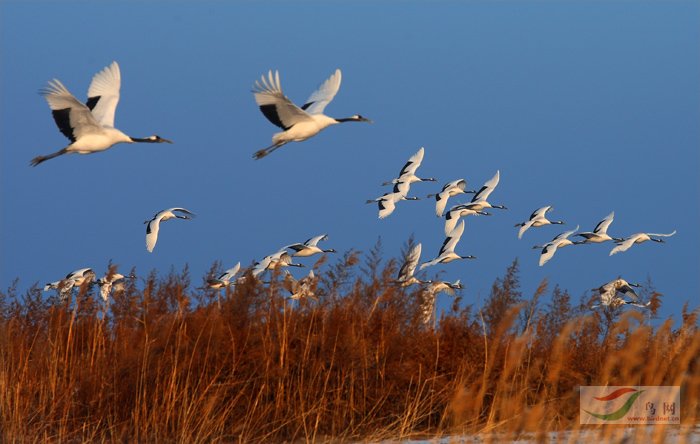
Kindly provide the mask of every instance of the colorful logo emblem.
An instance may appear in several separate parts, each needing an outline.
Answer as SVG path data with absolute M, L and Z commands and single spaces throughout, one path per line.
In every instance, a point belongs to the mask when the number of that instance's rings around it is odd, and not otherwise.
M 629 396 L 625 402 L 620 408 L 613 412 L 605 414 L 592 412 L 584 409 L 585 412 L 599 419 L 607 421 L 615 421 L 624 417 L 630 410 L 637 399 L 645 390 L 637 390 L 633 388 L 625 387 L 616 390 L 606 396 L 600 397 L 594 397 L 595 400 L 604 402 L 608 402 L 619 398 L 629 393 L 634 393 Z

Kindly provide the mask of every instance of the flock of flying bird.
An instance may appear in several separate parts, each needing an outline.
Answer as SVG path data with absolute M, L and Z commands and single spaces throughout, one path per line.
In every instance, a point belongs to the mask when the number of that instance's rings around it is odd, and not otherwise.
M 40 91 L 47 101 L 58 129 L 72 142 L 59 151 L 32 159 L 30 163 L 33 167 L 65 153 L 89 154 L 103 151 L 119 143 L 173 143 L 155 134 L 145 138 L 131 137 L 114 127 L 115 112 L 120 97 L 121 75 L 118 64 L 114 61 L 94 76 L 88 90 L 86 104 L 80 101 L 56 78 Z M 359 114 L 344 118 L 329 117 L 322 112 L 339 90 L 342 76 L 339 68 L 299 107 L 283 94 L 278 71 L 270 71 L 254 84 L 253 92 L 255 100 L 264 116 L 283 131 L 273 134 L 272 145 L 253 153 L 254 160 L 263 158 L 289 142 L 300 142 L 314 136 L 329 126 L 347 122 L 372 122 Z M 440 192 L 426 196 L 435 199 L 435 215 L 445 218 L 444 229 L 446 237 L 436 257 L 419 265 L 419 269 L 463 259 L 476 259 L 471 255 L 461 256 L 454 251 L 463 234 L 466 216 L 490 216 L 486 209 L 508 209 L 502 205 L 491 204 L 488 199 L 499 183 L 500 176 L 498 172 L 477 191 L 468 190 L 465 179 L 458 179 L 444 185 Z M 611 237 L 607 231 L 614 218 L 614 211 L 596 225 L 593 231 L 576 233 L 579 228 L 561 233 L 542 246 L 532 247 L 541 250 L 539 261 L 540 267 L 550 260 L 558 249 L 566 246 L 612 241 L 618 244 L 610 251 L 610 255 L 625 251 L 635 244 L 647 241 L 664 242 L 662 238 L 676 234 L 637 233 L 625 238 Z M 408 196 L 411 185 L 416 182 L 435 182 L 436 178 L 422 178 L 416 175 L 426 151 L 421 147 L 407 162 L 396 177 L 382 185 L 392 185 L 392 191 L 366 202 L 378 204 L 380 220 L 394 213 L 398 202 L 420 199 Z M 421 280 L 413 276 L 420 261 L 421 243 L 412 248 L 401 267 L 396 282 L 401 288 L 416 284 L 422 285 L 424 322 L 428 322 L 432 315 L 436 295 L 441 291 L 450 292 L 463 288 L 460 280 L 453 282 Z M 309 239 L 305 242 L 287 245 L 254 264 L 250 273 L 257 278 L 265 271 L 288 266 L 304 267 L 291 258 L 333 252 L 319 247 L 318 243 L 328 238 L 323 234 Z M 71 272 L 63 279 L 46 285 L 43 290 L 58 289 L 62 299 L 66 299 L 74 288 L 86 284 L 99 284 L 102 297 L 107 303 L 110 292 L 131 277 L 112 272 L 95 281 L 95 272 L 88 267 Z M 631 287 L 636 285 L 617 279 L 596 289 L 604 306 L 630 304 L 641 305 Z M 195 214 L 184 208 L 175 207 L 157 212 L 146 224 L 146 249 L 152 253 L 157 241 L 161 222 L 173 219 L 191 219 Z M 314 297 L 313 290 L 316 280 L 313 271 L 298 281 L 286 270 L 283 285 L 290 293 L 290 298 Z M 547 215 L 553 206 L 545 206 L 534 211 L 527 221 L 516 224 L 519 240 L 528 229 L 565 222 L 548 220 Z M 245 276 L 234 279 L 240 270 L 240 262 L 217 277 L 207 280 L 207 288 L 221 289 L 241 281 Z M 454 205 L 446 211 L 448 199 L 461 194 L 474 194 L 470 202 Z M 579 241 L 569 240 L 571 236 L 584 238 Z

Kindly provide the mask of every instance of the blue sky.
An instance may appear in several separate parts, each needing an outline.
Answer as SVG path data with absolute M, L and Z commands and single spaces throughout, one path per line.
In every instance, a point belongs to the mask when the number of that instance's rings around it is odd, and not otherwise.
M 325 248 L 368 250 L 381 236 L 385 258 L 396 257 L 410 234 L 423 244 L 423 261 L 433 258 L 443 240 L 442 221 L 434 216 L 434 201 L 402 202 L 388 220 L 377 220 L 376 208 L 363 202 L 384 192 L 379 183 L 391 178 L 421 145 L 427 150 L 419 174 L 439 178 L 439 184 L 415 183 L 410 194 L 424 196 L 448 181 L 463 177 L 476 189 L 499 169 L 502 180 L 490 200 L 510 208 L 489 218 L 469 218 L 457 252 L 478 256 L 478 260 L 451 263 L 429 271 L 465 283 L 464 302 L 479 304 L 515 257 L 520 258 L 523 292 L 528 297 L 544 277 L 570 291 L 575 297 L 620 275 L 633 282 L 651 278 L 666 298 L 660 314 L 678 319 L 683 302 L 699 305 L 700 155 L 700 41 L 697 2 L 624 2 L 505 2 L 381 3 L 377 2 L 229 3 L 1 2 L 0 7 L 1 100 L 0 163 L 0 284 L 4 289 L 17 276 L 22 289 L 59 278 L 74 269 L 91 267 L 101 274 L 110 259 L 126 270 L 134 265 L 141 276 L 156 268 L 162 274 L 189 264 L 196 285 L 214 261 L 249 264 L 284 245 L 328 232 Z M 38 90 L 57 77 L 80 99 L 84 99 L 91 77 L 115 59 L 122 70 L 122 90 L 115 125 L 135 138 L 156 134 L 176 141 L 174 145 L 118 145 L 100 154 L 62 156 L 31 169 L 29 159 L 67 146 Z M 339 118 L 358 113 L 375 120 L 373 125 L 350 123 L 331 128 L 306 142 L 289 144 L 261 161 L 251 160 L 252 152 L 269 145 L 276 128 L 258 111 L 250 90 L 255 80 L 268 69 L 279 69 L 285 93 L 299 104 L 337 68 L 343 69 L 343 85 L 325 113 Z M 679 232 L 665 244 L 646 243 L 609 258 L 610 244 L 566 247 L 543 267 L 537 267 L 538 253 L 530 248 L 566 229 L 590 230 L 613 209 L 617 213 L 609 234 L 624 236 L 640 231 Z M 193 221 L 166 221 L 153 254 L 145 251 L 143 222 L 160 209 L 182 205 L 198 215 Z M 543 205 L 554 205 L 553 217 L 568 224 L 531 230 L 518 242 L 514 225 Z

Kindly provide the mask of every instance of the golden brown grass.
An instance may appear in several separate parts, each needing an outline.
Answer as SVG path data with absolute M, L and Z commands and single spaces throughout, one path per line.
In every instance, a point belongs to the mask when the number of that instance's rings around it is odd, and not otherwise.
M 670 320 L 653 327 L 640 311 L 619 309 L 593 313 L 582 303 L 573 304 L 566 292 L 556 287 L 549 295 L 547 281 L 527 300 L 519 293 L 517 261 L 494 283 L 490 297 L 481 309 L 455 302 L 453 308 L 443 314 L 434 330 L 422 325 L 416 289 L 401 289 L 391 284 L 397 269 L 393 260 L 381 268 L 377 249 L 361 265 L 355 253 L 347 253 L 339 262 L 323 268 L 317 290 L 320 302 L 285 300 L 277 276 L 269 287 L 250 279 L 217 301 L 216 293 L 191 288 L 187 270 L 160 278 L 151 273 L 141 290 L 132 282 L 104 310 L 89 287 L 82 288 L 70 305 L 44 300 L 36 287 L 19 297 L 12 288 L 0 295 L 0 442 L 238 442 L 349 441 L 479 434 L 485 442 L 498 442 L 520 436 L 543 442 L 550 431 L 570 430 L 572 442 L 590 439 L 593 429 L 597 440 L 620 440 L 629 428 L 580 426 L 578 422 L 579 385 L 681 385 L 683 424 L 697 424 L 700 411 L 700 336 L 696 314 L 683 309 L 681 325 L 673 328 Z M 663 442 L 671 427 L 633 428 L 646 441 Z M 648 289 L 654 315 L 663 297 Z

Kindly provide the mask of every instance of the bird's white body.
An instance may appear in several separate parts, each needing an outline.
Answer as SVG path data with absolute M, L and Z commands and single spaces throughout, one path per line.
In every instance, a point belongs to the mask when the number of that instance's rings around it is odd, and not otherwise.
M 578 226 L 573 230 L 564 232 L 556 236 L 554 239 L 543 246 L 537 246 L 533 248 L 542 248 L 541 254 L 539 260 L 539 266 L 542 266 L 550 260 L 554 255 L 558 249 L 569 245 L 573 245 L 573 242 L 567 238 L 578 230 L 580 226 L 576 225 Z
M 427 325 L 434 319 L 436 297 L 439 293 L 444 292 L 450 295 L 454 295 L 456 289 L 462 289 L 463 287 L 459 279 L 453 283 L 445 281 L 432 281 L 427 285 L 421 294 L 420 306 L 423 323 Z
M 611 256 L 620 252 L 626 251 L 630 248 L 635 244 L 637 244 L 649 241 L 660 242 L 665 242 L 661 239 L 657 239 L 653 236 L 664 237 L 669 237 L 675 235 L 676 231 L 674 230 L 673 232 L 668 234 L 650 233 L 637 233 L 618 241 L 618 245 L 611 250 L 609 254 Z
M 522 237 L 525 231 L 532 227 L 539 227 L 548 225 L 553 224 L 563 224 L 563 221 L 550 221 L 546 216 L 547 213 L 553 210 L 553 206 L 546 206 L 538 209 L 533 212 L 530 217 L 528 221 L 516 225 L 516 227 L 520 226 L 518 234 L 518 239 L 522 239 Z
M 474 205 L 470 203 L 466 204 L 462 204 L 453 206 L 449 211 L 445 213 L 445 224 L 444 231 L 446 236 L 452 231 L 453 231 L 460 219 L 460 218 L 465 217 L 472 215 L 491 215 L 487 213 L 480 210 L 474 209 Z
M 615 239 L 606 233 L 611 223 L 613 222 L 615 213 L 613 211 L 596 225 L 593 232 L 582 232 L 575 235 L 577 236 L 584 237 L 584 241 L 580 241 L 577 243 L 601 243 Z
M 82 286 L 85 283 L 93 282 L 95 278 L 95 272 L 90 268 L 82 268 L 74 271 L 66 275 L 64 279 L 46 284 L 43 289 L 45 291 L 52 289 L 58 289 L 61 302 L 65 302 L 70 294 L 73 288 Z
M 331 102 L 339 89 L 342 77 L 340 69 L 336 69 L 333 75 L 329 78 L 310 96 L 302 107 L 298 107 L 283 93 L 278 72 L 269 71 L 267 77 L 263 75 L 260 80 L 256 81 L 253 91 L 255 99 L 261 111 L 270 122 L 284 130 L 273 135 L 271 146 L 257 151 L 253 157 L 257 159 L 264 157 L 285 144 L 291 142 L 301 142 L 314 136 L 329 126 L 348 121 L 370 121 L 361 116 L 357 115 L 342 119 L 336 119 L 323 114 L 326 105 Z
M 316 278 L 313 270 L 310 270 L 307 276 L 297 281 L 289 272 L 285 270 L 285 277 L 283 282 L 283 286 L 290 294 L 289 299 L 299 300 L 305 298 L 317 299 L 314 293 L 314 287 L 316 283 Z
M 100 288 L 100 294 L 105 304 L 107 304 L 109 300 L 109 297 L 113 290 L 120 291 L 124 289 L 123 281 L 128 278 L 131 279 L 135 278 L 135 276 L 125 276 L 119 273 L 108 273 L 101 278 L 97 280 L 97 284 Z
M 116 144 L 142 142 L 151 143 L 172 142 L 155 135 L 142 139 L 132 138 L 114 127 L 114 120 L 116 108 L 119 101 L 121 81 L 120 69 L 116 61 L 95 75 L 88 90 L 88 102 L 84 104 L 77 100 L 59 80 L 55 79 L 49 82 L 48 87 L 41 91 L 52 111 L 54 119 L 59 129 L 71 142 L 66 148 L 45 156 L 37 156 L 30 163 L 35 166 L 45 161 L 63 154 L 75 153 L 80 154 L 89 154 L 106 150 Z
M 448 183 L 444 185 L 442 189 L 439 193 L 435 194 L 436 204 L 436 215 L 441 218 L 444 212 L 448 199 L 457 195 L 466 193 L 466 180 L 462 179 L 459 179 Z M 432 198 L 432 195 L 427 196 Z
M 601 302 L 600 304 L 591 306 L 592 309 L 602 306 L 610 306 L 614 308 L 623 305 L 632 305 L 644 308 L 648 308 L 650 303 L 643 304 L 637 303 L 638 297 L 632 288 L 633 287 L 639 287 L 639 284 L 631 284 L 623 279 L 619 278 L 605 284 L 594 291 L 598 291 Z M 630 297 L 631 301 L 626 300 L 622 296 Z
M 419 269 L 421 270 L 429 266 L 435 265 L 439 263 L 447 263 L 461 259 L 475 259 L 475 256 L 461 256 L 456 254 L 454 250 L 462 235 L 464 230 L 465 224 L 463 220 L 447 237 L 444 241 L 437 257 L 430 261 L 421 264 Z
M 292 257 L 284 248 L 276 252 L 263 258 L 261 261 L 255 263 L 252 272 L 253 276 L 257 277 L 265 271 L 268 270 L 273 270 L 278 268 L 290 266 L 302 267 L 305 265 L 292 262 Z
M 284 248 L 294 250 L 292 256 L 299 257 L 308 257 L 317 254 L 332 252 L 336 251 L 333 249 L 328 249 L 324 250 L 317 245 L 319 241 L 327 240 L 328 236 L 326 234 L 322 234 L 307 240 L 303 243 L 298 243 L 289 245 Z
M 194 214 L 185 208 L 177 208 L 177 207 L 160 211 L 153 216 L 153 218 L 145 222 L 147 224 L 146 235 L 146 243 L 147 251 L 152 252 L 156 244 L 158 237 L 160 222 L 176 218 L 188 220 L 195 216 Z
M 405 191 L 394 191 L 396 192 L 387 193 L 375 199 L 368 200 L 367 203 L 377 202 L 379 210 L 378 215 L 378 219 L 384 219 L 393 213 L 396 207 L 396 203 L 402 200 L 418 200 L 414 197 L 408 197 L 405 195 Z M 401 188 L 402 183 L 395 185 L 395 189 Z
M 213 289 L 219 289 L 227 287 L 233 284 L 232 280 L 239 271 L 240 269 L 240 261 L 235 266 L 225 271 L 216 278 L 207 280 L 207 287 Z

